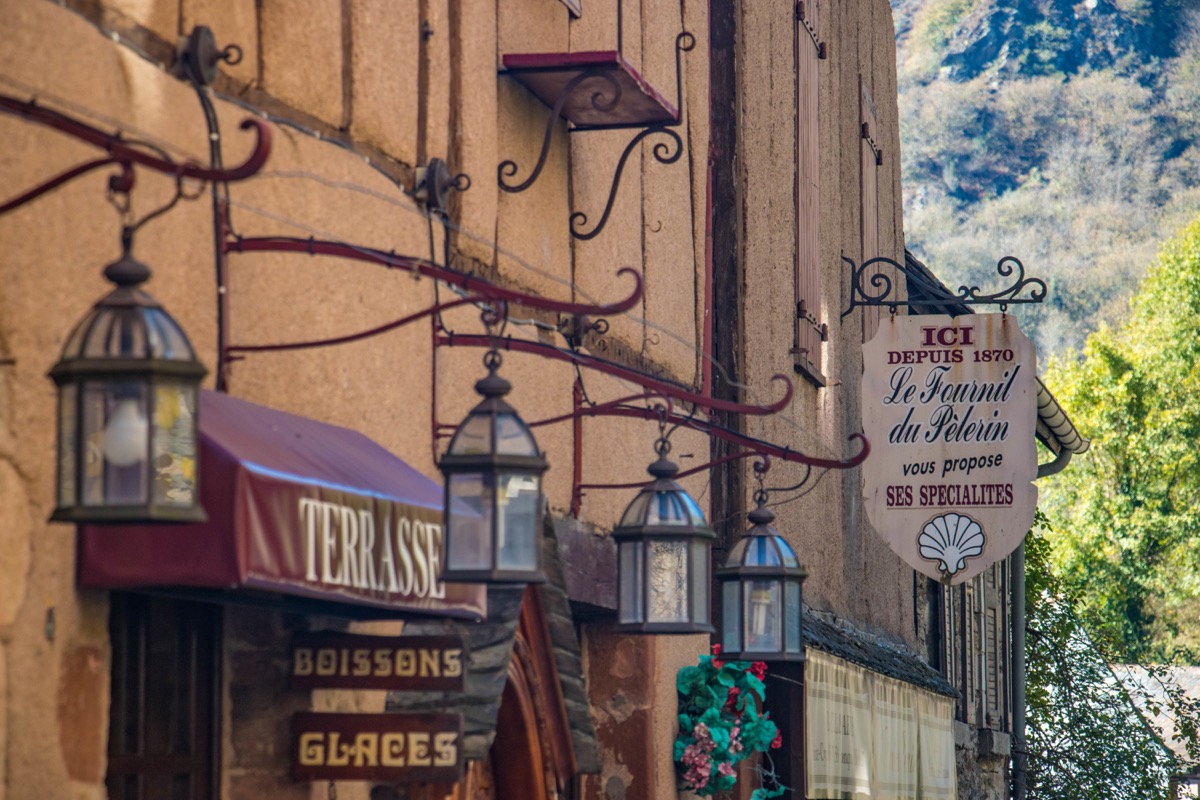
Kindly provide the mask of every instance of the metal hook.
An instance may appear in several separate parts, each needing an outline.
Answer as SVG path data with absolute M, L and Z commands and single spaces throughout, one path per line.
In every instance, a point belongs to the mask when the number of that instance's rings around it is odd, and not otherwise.
M 756 505 L 760 507 L 765 506 L 769 498 L 769 493 L 764 486 L 765 477 L 770 468 L 770 457 L 764 453 L 754 463 L 752 468 L 758 487 L 753 493 L 752 498 Z
M 481 306 L 480 314 L 481 320 L 486 329 L 489 336 L 494 340 L 498 339 L 503 336 L 508 320 L 508 303 L 504 300 L 494 300 Z
M 484 366 L 492 373 L 496 373 L 502 364 L 503 359 L 498 349 L 493 348 L 484 354 L 483 361 Z

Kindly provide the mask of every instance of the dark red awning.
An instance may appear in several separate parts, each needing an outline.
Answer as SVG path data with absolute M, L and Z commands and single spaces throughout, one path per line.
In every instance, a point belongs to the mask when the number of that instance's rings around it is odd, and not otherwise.
M 216 589 L 279 594 L 397 611 L 476 618 L 486 615 L 485 586 L 441 583 L 443 488 L 360 433 L 204 390 L 200 400 L 200 495 L 209 521 L 195 524 L 80 526 L 78 579 L 81 587 Z

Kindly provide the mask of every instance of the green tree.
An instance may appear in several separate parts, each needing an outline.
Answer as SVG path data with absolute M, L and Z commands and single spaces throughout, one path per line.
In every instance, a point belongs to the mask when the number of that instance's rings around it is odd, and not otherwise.
M 1196 445 L 1200 430 L 1200 223 L 1198 219 L 1164 247 L 1130 306 L 1128 321 L 1116 329 L 1104 327 L 1088 338 L 1082 359 L 1066 358 L 1053 362 L 1045 377 L 1080 429 L 1093 440 L 1091 449 L 1045 486 L 1042 504 L 1056 532 L 1051 563 L 1064 586 L 1077 598 L 1079 611 L 1088 628 L 1125 660 L 1196 661 L 1200 651 L 1200 463 Z
M 1196 756 L 1196 723 L 1200 713 L 1197 701 L 1189 699 L 1166 668 L 1151 666 L 1138 671 L 1139 680 L 1131 680 L 1131 671 L 1113 667 L 1112 654 L 1090 637 L 1075 612 L 1078 599 L 1051 573 L 1050 562 L 1052 532 L 1039 512 L 1037 527 L 1026 537 L 1027 597 L 1027 795 L 1030 800 L 1167 800 L 1170 774 L 1186 769 L 1164 744 L 1161 732 L 1151 726 L 1146 717 L 1160 714 L 1170 719 L 1192 759 Z

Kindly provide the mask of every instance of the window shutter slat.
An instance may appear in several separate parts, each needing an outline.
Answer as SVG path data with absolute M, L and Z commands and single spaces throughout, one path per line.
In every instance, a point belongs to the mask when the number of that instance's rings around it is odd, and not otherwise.
M 817 4 L 811 0 L 806 0 L 802 7 L 803 14 L 798 18 L 795 34 L 796 68 L 796 213 L 795 313 L 796 319 L 794 352 L 796 368 L 822 386 L 821 361 L 824 322 L 821 293 L 819 224 L 820 214 L 819 189 L 819 124 L 818 111 L 819 77 L 818 72 L 819 48 L 815 40 Z

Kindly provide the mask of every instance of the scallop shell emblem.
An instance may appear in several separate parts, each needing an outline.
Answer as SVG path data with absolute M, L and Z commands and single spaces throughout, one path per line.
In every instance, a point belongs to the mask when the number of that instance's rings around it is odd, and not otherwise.
M 918 539 L 919 551 L 922 558 L 938 562 L 939 568 L 946 577 L 952 576 L 964 568 L 967 558 L 978 556 L 982 554 L 986 538 L 980 524 L 966 515 L 951 512 L 933 518 L 924 527 Z

